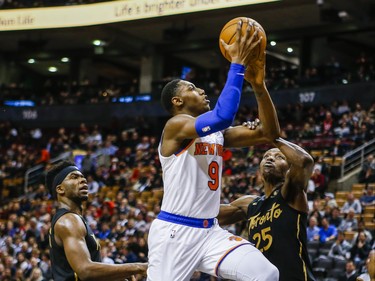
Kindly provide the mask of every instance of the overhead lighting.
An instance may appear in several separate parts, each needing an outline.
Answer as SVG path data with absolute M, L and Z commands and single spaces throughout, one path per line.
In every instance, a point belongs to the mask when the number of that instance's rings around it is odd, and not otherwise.
M 61 57 L 61 62 L 65 62 L 63 63 L 69 62 L 69 58 L 67 57 L 63 57 L 62 59 Z
M 277 43 L 275 41 L 271 41 L 270 44 L 272 46 L 276 46 Z
M 29 65 L 30 64 L 34 64 L 35 63 L 35 59 L 31 58 L 29 59 L 28 60 Z
M 293 48 L 289 47 L 288 46 L 287 51 L 288 53 L 292 53 L 293 52 Z
M 105 46 L 107 43 L 106 42 L 102 40 L 96 39 L 97 40 L 93 40 L 92 43 L 93 45 L 98 46 Z
M 54 66 L 50 66 L 48 69 L 48 71 L 53 73 L 58 71 L 57 67 Z

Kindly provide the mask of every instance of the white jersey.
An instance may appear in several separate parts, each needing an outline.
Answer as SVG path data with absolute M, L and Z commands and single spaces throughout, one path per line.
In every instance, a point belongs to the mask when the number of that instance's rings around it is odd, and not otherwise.
M 204 137 L 194 139 L 180 152 L 167 157 L 161 156 L 161 144 L 159 144 L 159 155 L 163 172 L 164 192 L 161 210 L 174 214 L 196 218 L 214 218 L 219 214 L 223 159 L 222 158 L 224 139 L 222 132 L 217 132 Z

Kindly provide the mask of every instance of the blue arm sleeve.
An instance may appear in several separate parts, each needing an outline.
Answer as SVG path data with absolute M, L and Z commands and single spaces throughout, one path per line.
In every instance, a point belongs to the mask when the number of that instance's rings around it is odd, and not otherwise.
M 229 70 L 227 80 L 214 109 L 201 115 L 197 117 L 195 124 L 195 128 L 199 136 L 203 137 L 209 134 L 225 129 L 231 125 L 234 119 L 238 109 L 240 101 L 244 76 L 245 68 L 243 65 L 237 64 L 232 63 Z

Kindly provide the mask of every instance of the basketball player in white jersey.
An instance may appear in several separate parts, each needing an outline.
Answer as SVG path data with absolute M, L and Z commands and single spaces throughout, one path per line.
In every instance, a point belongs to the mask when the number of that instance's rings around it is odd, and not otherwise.
M 220 228 L 216 219 L 220 205 L 221 179 L 223 165 L 222 155 L 224 147 L 243 147 L 271 141 L 278 137 L 280 130 L 275 110 L 264 82 L 265 70 L 265 53 L 255 64 L 249 65 L 252 50 L 258 45 L 261 39 L 256 39 L 257 31 L 251 37 L 249 30 L 241 37 L 242 22 L 238 22 L 237 39 L 231 46 L 222 43 L 232 59 L 227 81 L 214 109 L 210 111 L 210 106 L 204 91 L 188 81 L 174 79 L 163 88 L 161 100 L 163 105 L 173 116 L 165 125 L 159 147 L 159 154 L 163 172 L 164 190 L 161 211 L 151 227 L 148 240 L 149 254 L 148 281 L 188 281 L 196 270 L 225 279 L 240 280 L 277 281 L 279 277 L 278 270 L 249 242 Z M 251 84 L 257 98 L 260 123 L 253 131 L 244 126 L 230 127 L 238 109 L 244 76 Z

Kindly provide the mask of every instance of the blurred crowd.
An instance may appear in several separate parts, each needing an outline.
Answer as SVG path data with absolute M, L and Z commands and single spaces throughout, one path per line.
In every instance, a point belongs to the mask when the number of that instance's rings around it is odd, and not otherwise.
M 6 84 L 0 84 L 0 103 L 3 104 L 8 100 L 31 100 L 37 105 L 80 104 L 113 103 L 119 102 L 120 98 L 139 95 L 139 79 L 135 78 L 124 81 L 113 81 L 109 79 L 99 78 L 95 81 L 85 78 L 80 81 L 73 81 L 61 77 L 55 78 L 50 78 L 42 79 L 38 85 L 26 78 L 21 81 L 16 81 Z M 324 85 L 339 85 L 362 82 L 363 83 L 375 81 L 375 77 L 374 58 L 362 52 L 350 65 L 344 66 L 334 58 L 325 64 L 318 66 L 311 66 L 302 71 L 292 65 L 282 62 L 269 60 L 267 63 L 267 69 L 266 82 L 268 89 L 273 91 L 313 87 L 320 87 Z M 207 71 L 199 71 L 192 68 L 185 79 L 194 83 L 205 90 L 206 94 L 210 96 L 215 96 L 219 95 L 225 83 L 226 75 L 226 69 L 223 69 L 223 75 L 218 75 L 217 73 L 207 74 Z M 177 70 L 171 69 L 165 71 L 171 73 L 165 76 L 162 81 L 154 81 L 152 86 L 151 95 L 157 97 L 163 85 L 168 81 L 175 78 L 181 78 L 180 69 Z M 244 92 L 252 92 L 251 87 L 245 82 L 244 88 Z
M 39 164 L 47 170 L 52 159 L 67 153 L 80 166 L 88 181 L 90 197 L 85 209 L 85 217 L 101 242 L 103 262 L 120 263 L 147 260 L 147 235 L 150 224 L 159 212 L 163 184 L 157 150 L 159 135 L 151 134 L 145 119 L 123 124 L 132 124 L 134 128 L 104 128 L 82 124 L 75 128 L 42 129 L 38 128 L 23 128 L 7 122 L 0 123 L 0 147 L 3 156 L 0 160 L 1 197 L 0 212 L 0 280 L 52 280 L 48 247 L 48 233 L 51 217 L 56 210 L 56 206 L 44 184 L 44 172 L 24 191 L 24 176 L 27 169 Z M 375 173 L 375 164 L 372 154 L 367 158 L 358 180 L 366 184 L 361 199 L 348 197 L 348 204 L 340 207 L 335 201 L 335 194 L 328 192 L 327 188 L 331 177 L 329 164 L 325 163 L 324 157 L 340 156 L 375 137 L 375 105 L 349 104 L 345 101 L 339 101 L 329 107 L 323 106 L 304 108 L 300 105 L 278 109 L 284 137 L 301 145 L 308 150 L 319 149 L 323 152 L 316 160 L 314 171 L 309 184 L 310 217 L 316 217 L 313 239 L 321 245 L 342 240 L 341 232 L 350 229 L 357 233 L 358 238 L 348 243 L 344 261 L 353 261 L 358 273 L 365 270 L 366 252 L 374 247 L 373 230 L 365 229 L 361 215 L 365 209 L 364 204 L 374 204 L 372 185 Z M 224 151 L 223 156 L 225 163 L 223 182 L 222 203 L 230 202 L 242 194 L 262 194 L 258 167 L 263 153 L 269 146 L 265 145 Z M 237 124 L 254 119 L 257 115 L 256 109 L 243 107 L 238 114 Z M 228 226 L 233 233 L 243 234 L 244 224 Z M 196 273 L 196 280 L 209 280 L 207 276 Z M 327 254 L 312 257 L 320 262 Z M 359 255 L 358 243 L 366 245 Z

